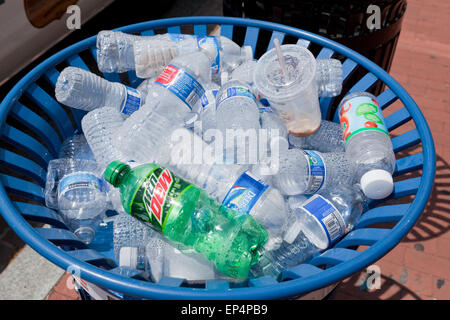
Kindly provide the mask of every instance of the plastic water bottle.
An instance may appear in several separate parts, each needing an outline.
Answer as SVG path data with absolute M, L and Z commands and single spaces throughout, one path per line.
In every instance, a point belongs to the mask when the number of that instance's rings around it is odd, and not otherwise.
M 319 128 L 316 132 L 311 135 L 304 137 L 300 137 L 290 134 L 289 133 L 288 139 L 290 144 L 298 148 L 308 150 L 315 150 L 321 152 L 344 152 L 345 150 L 344 143 L 342 138 L 343 134 L 340 124 L 326 120 L 322 120 L 321 124 Z
M 112 161 L 117 160 L 128 161 L 127 157 L 114 147 L 113 142 L 112 144 L 113 134 L 124 124 L 124 119 L 117 110 L 109 107 L 105 107 L 96 109 L 86 114 L 83 118 L 81 122 L 83 132 L 96 160 L 103 169 Z
M 155 84 L 156 86 L 155 81 L 157 77 L 154 77 L 143 80 L 142 82 L 137 88 L 136 90 L 141 93 L 141 96 L 144 97 L 144 100 L 152 89 L 152 88 Z
M 95 161 L 95 158 L 90 148 L 84 135 L 82 134 L 76 134 L 71 137 L 66 139 L 62 144 L 59 151 L 58 158 L 66 158 L 77 159 L 90 160 Z
M 147 113 L 155 112 L 171 119 L 175 126 L 184 126 L 186 118 L 191 112 L 198 113 L 201 111 L 201 98 L 205 92 L 205 88 L 211 81 L 210 59 L 204 52 L 198 51 L 193 53 L 176 57 L 170 63 L 158 77 L 148 94 L 146 104 L 140 109 L 145 109 Z
M 305 194 L 309 195 L 314 194 L 322 190 L 331 189 L 341 184 L 352 185 L 354 176 L 354 167 L 352 162 L 347 159 L 345 153 L 322 153 L 310 150 L 290 149 L 281 156 L 278 173 L 273 176 L 273 184 L 282 194 L 289 195 Z
M 317 59 L 317 71 L 316 75 L 318 86 L 319 93 L 319 97 L 332 97 L 337 96 L 341 93 L 342 89 L 343 77 L 343 72 L 342 65 L 340 61 L 336 59 Z
M 111 82 L 100 77 L 86 70 L 74 67 L 66 67 L 60 74 L 56 83 L 55 92 L 56 99 L 63 104 L 73 108 L 88 111 L 103 107 L 110 107 L 120 112 L 125 116 L 128 116 L 140 108 L 143 104 L 145 99 L 140 92 L 135 89 L 116 82 Z
M 217 37 L 211 36 L 203 37 L 199 37 L 192 35 L 170 33 L 151 36 L 136 36 L 114 31 L 103 31 L 98 34 L 97 41 L 97 58 L 100 71 L 105 72 L 123 72 L 131 70 L 136 70 L 137 77 L 144 78 L 148 78 L 160 74 L 167 64 L 175 57 L 201 50 L 208 54 L 212 60 L 210 66 L 213 75 L 219 76 L 223 69 L 229 72 L 245 60 L 252 58 L 253 54 L 250 46 L 247 46 L 242 48 L 231 40 L 225 37 Z
M 393 181 L 392 174 L 395 168 L 395 156 L 392 145 L 382 112 L 376 97 L 369 93 L 363 92 L 356 92 L 348 95 L 343 99 L 339 107 L 340 120 L 343 131 L 343 140 L 345 144 L 345 150 L 347 157 L 356 163 L 356 181 L 359 181 L 364 194 L 371 199 L 381 199 L 385 198 L 391 194 L 393 190 Z
M 119 150 L 139 163 L 152 162 L 166 166 L 185 179 L 203 188 L 217 201 L 244 214 L 249 214 L 262 223 L 269 233 L 269 239 L 266 246 L 275 247 L 281 242 L 283 227 L 286 222 L 285 204 L 282 194 L 253 173 L 248 171 L 248 165 L 239 165 L 235 164 L 223 165 L 221 157 L 216 157 L 214 147 L 206 143 L 197 135 L 186 128 L 175 128 L 172 121 L 155 113 L 143 115 L 145 108 L 129 117 L 114 136 L 113 143 Z
M 250 162 L 252 156 L 257 159 L 259 129 L 260 129 L 258 105 L 254 96 L 249 90 L 248 86 L 238 80 L 231 80 L 222 86 L 217 94 L 216 105 L 216 118 L 217 128 L 221 133 L 223 138 L 224 154 L 225 161 L 230 163 L 246 163 Z M 240 133 L 244 136 L 245 142 L 243 146 L 238 143 L 240 139 L 236 136 Z M 229 134 L 237 133 L 233 141 L 230 141 Z
M 220 88 L 217 84 L 211 83 L 205 87 L 205 93 L 201 99 L 202 108 L 200 114 L 201 126 L 202 124 L 201 131 L 204 139 L 211 140 L 207 137 L 213 138 L 208 135 L 212 132 L 206 133 L 211 129 L 215 129 L 217 125 L 216 122 L 216 97 L 218 92 Z
M 197 40 L 195 36 L 174 34 L 165 34 L 150 36 L 140 36 L 132 35 L 117 31 L 104 30 L 100 32 L 97 37 L 97 58 L 98 66 L 100 71 L 109 73 L 116 72 L 124 72 L 136 69 L 138 77 L 147 78 L 158 75 L 168 63 L 172 59 L 181 53 L 186 53 L 198 50 Z
M 102 174 L 99 167 L 96 162 L 87 160 L 63 158 L 59 159 L 51 160 L 48 167 L 46 184 L 45 189 L 45 198 L 47 207 L 57 209 L 67 224 L 70 230 L 81 240 L 86 243 L 90 243 L 94 239 L 95 231 L 103 219 L 106 208 L 107 197 L 104 184 L 101 178 Z
M 359 219 L 361 215 L 363 207 L 364 197 L 358 188 L 354 188 L 347 185 L 340 185 L 340 187 L 326 192 L 314 195 L 291 212 L 289 227 L 285 234 L 284 241 L 279 249 L 272 251 L 265 251 L 259 263 L 252 268 L 252 274 L 256 276 L 270 275 L 275 277 L 279 275 L 281 271 L 295 266 L 310 259 L 313 255 L 333 246 L 338 240 L 352 229 Z
M 169 170 L 154 164 L 145 164 L 132 169 L 126 164 L 119 162 L 112 162 L 105 171 L 105 179 L 115 187 L 120 188 L 122 203 L 127 212 L 155 229 L 171 241 L 183 244 L 194 249 L 205 256 L 209 260 L 214 262 L 218 270 L 224 274 L 236 278 L 247 278 L 250 267 L 259 260 L 259 251 L 267 240 L 267 231 L 253 218 L 249 215 L 241 215 L 236 212 L 225 207 L 209 197 L 205 191 L 182 179 Z
M 197 252 L 193 249 L 181 245 L 177 245 L 170 243 L 161 235 L 155 231 L 145 246 L 135 247 L 121 247 L 119 262 L 121 266 L 127 266 L 136 269 L 148 272 L 151 276 L 154 282 L 158 282 L 163 276 L 184 279 L 192 281 L 199 280 L 211 280 L 221 278 L 220 274 L 216 269 L 213 263 Z

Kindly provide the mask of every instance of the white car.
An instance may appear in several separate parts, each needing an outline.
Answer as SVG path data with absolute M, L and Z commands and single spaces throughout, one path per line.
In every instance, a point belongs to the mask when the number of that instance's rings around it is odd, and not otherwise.
M 1 85 L 58 42 L 75 30 L 77 19 L 76 14 L 80 13 L 79 18 L 81 25 L 90 19 L 114 1 L 115 0 L 0 0 L 0 85 Z

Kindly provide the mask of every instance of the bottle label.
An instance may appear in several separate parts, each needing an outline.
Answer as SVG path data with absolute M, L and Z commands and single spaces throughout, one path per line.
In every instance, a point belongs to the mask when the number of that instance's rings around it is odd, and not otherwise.
M 261 95 L 262 94 L 258 92 L 256 95 L 257 100 L 259 100 L 259 101 L 263 107 L 265 107 L 270 108 L 270 110 L 271 110 L 270 106 L 270 105 L 269 101 L 265 97 Z M 272 111 L 269 111 L 271 112 L 272 112 Z
M 142 101 L 140 93 L 136 89 L 126 86 L 127 93 L 126 94 L 126 99 L 124 104 L 121 110 L 122 113 L 126 115 L 130 115 L 139 109 Z
M 241 86 L 235 86 L 227 88 L 217 100 L 217 104 L 216 109 L 219 105 L 219 104 L 228 99 L 237 96 L 247 97 L 252 99 L 256 104 L 256 99 L 252 93 L 251 93 L 247 87 Z
M 95 189 L 103 192 L 106 188 L 104 181 L 93 174 L 88 172 L 75 172 L 67 175 L 61 179 L 58 185 L 58 195 L 60 196 L 68 191 L 81 188 Z
M 218 91 L 219 90 L 213 89 L 215 90 L 207 90 L 201 99 L 201 103 L 204 110 L 206 108 L 210 105 L 215 102 Z
M 186 34 L 181 34 L 169 33 L 169 36 L 172 41 L 177 43 L 186 39 L 192 38 L 196 38 L 195 36 Z
M 177 198 L 189 188 L 191 184 L 178 177 L 168 170 L 162 167 L 157 167 L 144 178 L 142 183 L 134 196 L 129 212 L 134 216 L 143 221 L 148 223 L 157 230 L 164 234 L 165 222 L 172 209 L 176 204 Z
M 344 235 L 345 229 L 345 223 L 341 214 L 329 201 L 320 195 L 315 195 L 302 204 L 303 209 L 315 219 L 319 222 L 324 232 L 326 233 L 328 241 L 328 248 L 335 244 L 340 237 Z
M 259 108 L 258 108 L 260 113 L 273 113 L 273 109 L 269 106 L 263 106 L 263 105 L 261 106 L 260 104 Z
M 268 184 L 261 180 L 257 180 L 256 178 L 252 176 L 250 172 L 244 172 L 236 181 L 232 188 L 229 190 L 222 203 L 224 205 L 228 208 L 235 210 L 242 214 L 249 214 L 249 213 L 255 204 L 268 187 Z
M 189 74 L 183 70 L 173 65 L 168 65 L 155 81 L 157 83 L 162 86 L 166 88 L 174 94 L 179 98 L 187 105 L 191 111 L 195 105 L 201 98 L 204 95 L 205 91 L 201 84 Z
M 318 152 L 307 150 L 303 150 L 304 154 L 309 165 L 309 177 L 308 186 L 304 193 L 307 194 L 313 194 L 319 191 L 323 185 L 325 180 L 326 174 L 326 170 L 324 162 L 322 157 Z
M 208 37 L 203 37 L 198 39 L 198 46 L 201 47 L 209 46 L 213 48 L 217 54 L 214 60 L 211 65 L 212 74 L 218 74 L 220 71 L 220 47 L 217 38 L 213 36 L 206 36 Z
M 345 145 L 351 137 L 360 132 L 370 130 L 382 132 L 389 135 L 381 109 L 378 102 L 374 99 L 368 96 L 356 96 L 342 105 L 339 111 L 340 117 L 340 121 L 343 132 L 343 138 Z

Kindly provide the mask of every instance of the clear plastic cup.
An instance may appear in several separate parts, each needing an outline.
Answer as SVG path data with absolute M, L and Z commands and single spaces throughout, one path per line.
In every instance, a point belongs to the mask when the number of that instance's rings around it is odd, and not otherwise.
M 277 113 L 283 121 L 290 133 L 297 136 L 307 136 L 312 134 L 320 127 L 321 121 L 321 114 L 319 104 L 318 91 L 316 79 L 316 60 L 312 53 L 307 49 L 298 45 L 289 45 L 291 44 L 277 47 L 265 53 L 259 60 L 256 67 L 254 75 L 254 82 L 256 87 L 261 94 L 266 97 L 272 107 Z

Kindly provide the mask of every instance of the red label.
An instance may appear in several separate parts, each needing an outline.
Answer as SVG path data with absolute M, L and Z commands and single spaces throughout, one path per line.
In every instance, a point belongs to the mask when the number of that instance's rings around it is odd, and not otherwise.
M 161 217 L 162 219 L 162 211 L 165 200 L 169 189 L 173 181 L 173 179 L 168 169 L 165 169 L 159 178 L 154 189 L 153 195 L 151 199 L 150 208 L 153 214 L 157 219 L 160 224 L 162 224 Z
M 161 84 L 166 85 L 174 80 L 174 79 L 177 75 L 179 71 L 179 69 L 171 65 L 168 65 L 162 72 L 155 81 L 158 82 Z

